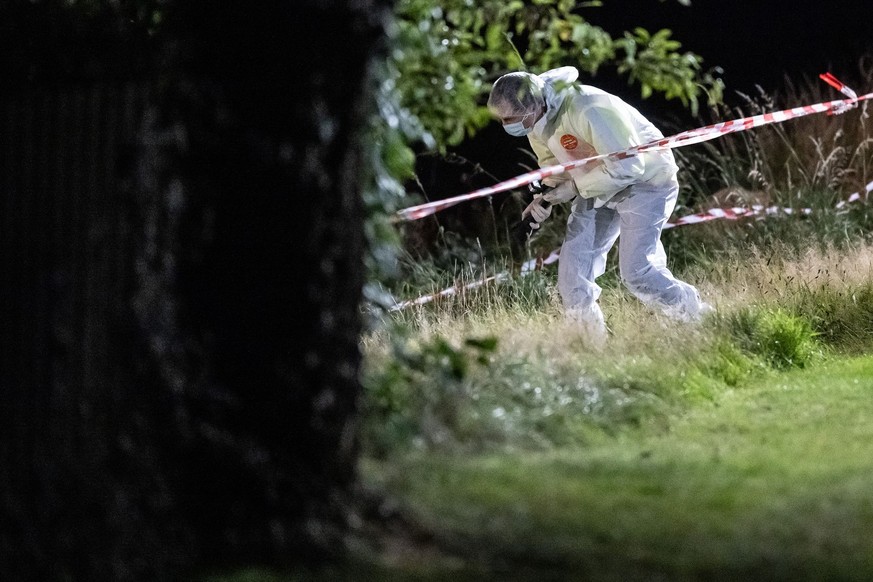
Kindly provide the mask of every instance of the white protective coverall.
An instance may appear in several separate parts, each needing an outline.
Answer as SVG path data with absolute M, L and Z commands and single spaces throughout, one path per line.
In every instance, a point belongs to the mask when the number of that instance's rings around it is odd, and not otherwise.
M 602 289 L 594 282 L 604 271 L 608 252 L 618 237 L 620 275 L 627 288 L 645 304 L 681 321 L 695 321 L 711 308 L 700 300 L 698 292 L 694 287 L 675 278 L 666 265 L 666 256 L 660 238 L 662 228 L 674 209 L 678 193 L 677 168 L 672 153 L 667 150 L 645 153 L 622 160 L 607 160 L 592 169 L 584 168 L 543 180 L 548 186 L 561 186 L 561 180 L 571 180 L 579 194 L 574 197 L 559 261 L 558 286 L 566 314 L 596 334 L 605 334 L 604 317 L 597 302 Z M 561 67 L 535 77 L 535 83 L 541 88 L 546 108 L 545 114 L 535 123 L 528 137 L 541 167 L 618 151 L 663 137 L 662 133 L 634 108 L 617 97 L 594 87 L 575 83 L 579 73 L 574 67 Z M 571 184 L 563 184 L 564 191 Z

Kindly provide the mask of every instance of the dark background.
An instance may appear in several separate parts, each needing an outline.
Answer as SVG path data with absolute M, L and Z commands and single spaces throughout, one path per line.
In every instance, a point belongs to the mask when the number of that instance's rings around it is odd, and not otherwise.
M 674 32 L 673 37 L 683 43 L 683 50 L 693 51 L 705 58 L 704 66 L 721 66 L 728 93 L 735 90 L 752 91 L 757 83 L 767 90 L 779 89 L 787 75 L 794 79 L 804 75 L 814 77 L 828 69 L 839 78 L 857 76 L 859 58 L 873 48 L 872 5 L 860 2 L 802 2 L 795 0 L 767 0 L 759 2 L 731 2 L 723 0 L 692 0 L 691 6 L 683 6 L 674 0 L 631 2 L 608 1 L 603 7 L 591 8 L 584 13 L 589 20 L 616 35 L 635 26 L 643 26 L 651 31 L 666 28 Z

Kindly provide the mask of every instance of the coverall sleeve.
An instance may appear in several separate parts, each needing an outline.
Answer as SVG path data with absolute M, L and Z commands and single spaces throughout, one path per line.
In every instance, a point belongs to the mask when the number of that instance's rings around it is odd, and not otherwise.
M 581 137 L 590 143 L 599 154 L 604 154 L 619 151 L 642 143 L 629 114 L 616 107 L 598 104 L 587 108 L 572 117 L 571 122 Z M 622 160 L 608 159 L 589 171 L 577 172 L 571 171 L 578 189 L 583 197 L 609 196 L 642 179 L 645 172 L 644 159 L 640 156 L 633 156 Z
M 557 165 L 561 163 L 550 150 L 547 145 L 536 139 L 530 138 L 529 140 L 532 148 L 537 158 L 538 166 L 542 168 L 554 165 Z M 556 176 L 551 176 L 543 180 L 543 183 L 550 187 L 554 187 L 571 179 L 567 173 L 563 173 Z

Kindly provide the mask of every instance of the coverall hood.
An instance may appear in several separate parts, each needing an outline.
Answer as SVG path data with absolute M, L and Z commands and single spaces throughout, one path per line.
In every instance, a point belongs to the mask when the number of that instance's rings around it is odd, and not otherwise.
M 539 75 L 534 76 L 535 82 L 542 92 L 546 108 L 546 113 L 545 117 L 550 120 L 557 115 L 565 96 L 565 90 L 566 86 L 576 81 L 579 76 L 579 72 L 575 67 L 569 66 L 565 66 L 549 70 Z

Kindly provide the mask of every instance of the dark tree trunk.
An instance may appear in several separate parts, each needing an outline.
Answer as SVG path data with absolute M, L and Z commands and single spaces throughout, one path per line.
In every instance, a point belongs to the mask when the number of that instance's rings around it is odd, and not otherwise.
M 32 88 L 3 94 L 0 103 L 0 316 L 0 580 L 160 580 L 200 570 L 258 563 L 277 565 L 341 553 L 349 497 L 356 479 L 359 305 L 363 275 L 360 135 L 368 101 L 367 64 L 379 48 L 387 0 L 277 0 L 265 2 L 182 3 L 168 13 L 165 43 L 153 82 Z

